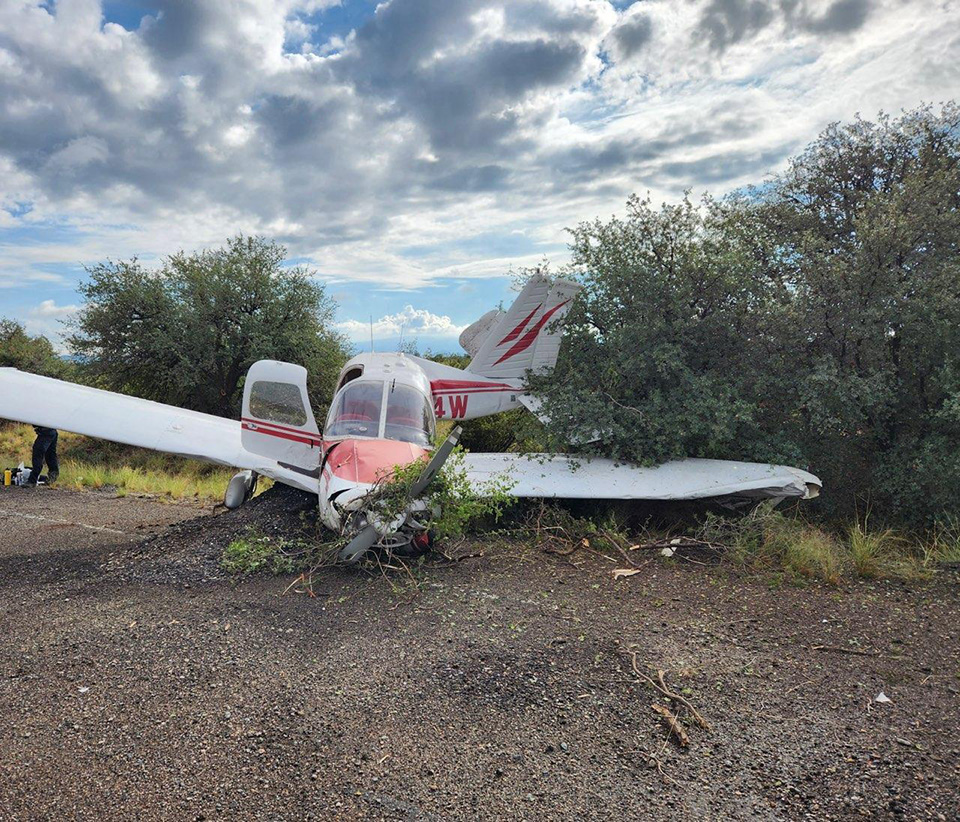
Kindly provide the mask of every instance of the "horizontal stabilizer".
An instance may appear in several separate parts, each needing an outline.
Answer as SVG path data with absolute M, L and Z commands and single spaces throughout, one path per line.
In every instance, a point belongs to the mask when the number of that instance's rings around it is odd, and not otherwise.
M 550 417 L 542 408 L 543 403 L 539 398 L 528 394 L 518 395 L 518 401 L 546 425 L 550 422 Z M 584 432 L 568 437 L 568 444 L 574 446 L 583 446 L 590 443 L 602 441 L 604 434 L 600 429 L 591 428 Z
M 498 309 L 492 309 L 464 330 L 459 337 L 459 342 L 461 346 L 471 357 L 475 357 L 483 344 L 489 336 L 491 331 L 499 322 L 505 313 Z

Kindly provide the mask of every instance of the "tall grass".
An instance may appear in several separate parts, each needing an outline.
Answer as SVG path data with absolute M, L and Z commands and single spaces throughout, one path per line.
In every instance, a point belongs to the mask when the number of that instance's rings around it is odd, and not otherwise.
M 960 521 L 942 523 L 936 527 L 924 545 L 924 563 L 927 567 L 936 566 L 947 566 L 960 567 Z
M 234 472 L 230 469 L 138 448 L 129 447 L 68 433 L 61 432 L 58 444 L 60 467 L 58 487 L 73 489 L 111 489 L 121 496 L 128 494 L 150 494 L 171 499 L 195 499 L 205 501 L 218 501 L 222 499 L 226 486 Z M 32 426 L 4 423 L 0 428 L 0 469 L 14 467 L 20 463 L 30 464 L 32 446 L 35 436 Z M 260 482 L 260 490 L 269 487 L 269 483 Z
M 946 564 L 960 564 L 960 527 L 942 528 L 931 534 L 913 536 L 890 529 L 871 529 L 867 518 L 859 519 L 845 530 L 834 531 L 809 523 L 801 518 L 768 511 L 759 511 L 737 521 L 709 515 L 699 534 L 701 538 L 723 546 L 725 560 L 746 569 L 769 572 L 792 581 L 815 580 L 836 584 L 853 578 L 915 580 L 929 578 L 935 569 Z
M 751 570 L 784 573 L 796 579 L 816 579 L 835 584 L 841 580 L 844 564 L 840 546 L 834 536 L 826 531 L 796 519 L 785 517 L 774 512 L 754 514 L 739 520 L 732 520 L 710 515 L 701 530 L 701 538 L 725 546 L 725 559 L 734 564 Z

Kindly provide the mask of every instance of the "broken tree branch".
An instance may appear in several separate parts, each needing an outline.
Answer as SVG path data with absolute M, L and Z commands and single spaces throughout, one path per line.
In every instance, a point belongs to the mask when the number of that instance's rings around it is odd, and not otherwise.
M 685 730 L 677 717 L 667 708 L 661 705 L 655 703 L 650 706 L 661 718 L 673 737 L 681 747 L 689 747 L 689 738 Z
M 684 707 L 688 710 L 696 723 L 705 730 L 710 730 L 711 726 L 699 712 L 685 697 L 670 690 L 664 681 L 665 671 L 657 670 L 657 681 L 641 671 L 637 663 L 637 652 L 629 652 L 632 668 L 637 677 L 648 684 L 667 698 Z
M 661 761 L 657 756 L 643 751 L 638 751 L 642 756 L 646 757 L 649 762 L 654 765 L 658 773 L 665 782 L 677 786 L 680 784 L 679 782 L 667 774 L 664 769 Z

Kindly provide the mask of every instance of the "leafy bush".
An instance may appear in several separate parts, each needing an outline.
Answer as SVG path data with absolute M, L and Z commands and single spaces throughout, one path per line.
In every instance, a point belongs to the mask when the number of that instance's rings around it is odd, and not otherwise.
M 831 126 L 783 172 L 761 188 L 723 199 L 653 208 L 649 201 L 631 197 L 625 218 L 581 224 L 573 231 L 571 275 L 584 286 L 567 319 L 568 329 L 556 372 L 531 380 L 551 420 L 546 433 L 554 446 L 574 441 L 586 430 L 604 432 L 597 452 L 648 464 L 685 456 L 776 461 L 809 468 L 825 481 L 818 511 L 843 521 L 867 500 L 878 519 L 910 527 L 928 526 L 937 519 L 960 516 L 960 303 L 960 108 L 950 103 L 938 113 L 926 107 L 894 119 Z
M 15 321 L 0 319 L 0 367 L 12 367 L 31 373 L 58 378 L 68 378 L 73 370 L 73 364 L 57 355 L 53 346 L 45 336 L 30 336 L 21 324 Z
M 240 538 L 234 540 L 224 549 L 221 559 L 221 567 L 230 573 L 241 576 L 263 571 L 275 575 L 289 574 L 308 570 L 314 565 L 323 545 L 301 543 L 268 536 L 253 531 Z
M 458 448 L 451 455 L 425 491 L 418 499 L 423 502 L 424 510 L 416 517 L 439 539 L 461 537 L 471 525 L 485 519 L 499 520 L 504 511 L 513 501 L 509 494 L 509 479 L 494 477 L 480 489 L 476 489 L 469 483 L 463 461 L 463 452 Z M 376 512 L 377 517 L 384 522 L 391 522 L 403 514 L 410 502 L 410 488 L 420 477 L 428 462 L 426 458 L 395 468 L 368 497 L 367 508 Z

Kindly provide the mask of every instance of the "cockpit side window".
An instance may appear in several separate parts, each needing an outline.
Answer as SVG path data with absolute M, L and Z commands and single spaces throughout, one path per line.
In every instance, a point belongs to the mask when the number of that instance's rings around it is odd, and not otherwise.
M 365 437 L 378 437 L 382 407 L 383 382 L 378 380 L 350 381 L 338 394 L 330 410 L 324 436 L 331 437 L 354 436 Z
M 258 419 L 287 425 L 300 427 L 306 425 L 307 417 L 299 386 L 294 384 L 270 381 L 256 381 L 252 386 L 249 405 L 251 414 Z
M 359 378 L 363 372 L 363 366 L 357 366 L 349 369 L 344 375 L 338 387 L 338 390 L 350 382 Z

